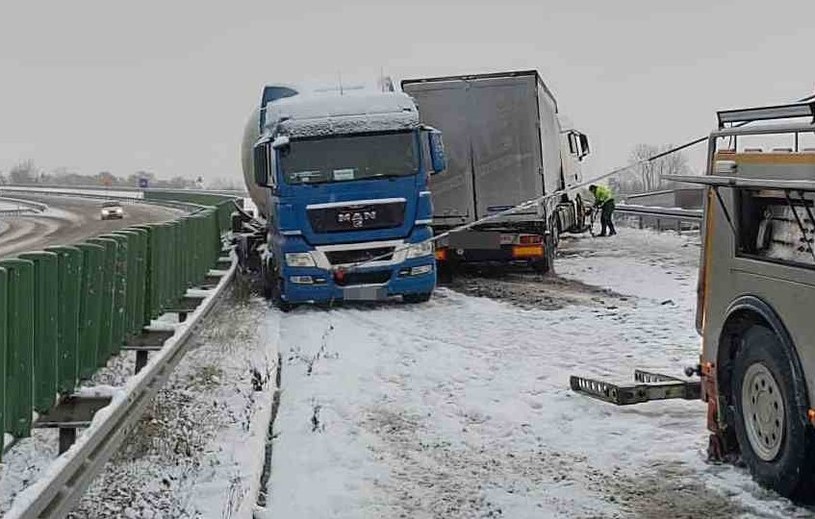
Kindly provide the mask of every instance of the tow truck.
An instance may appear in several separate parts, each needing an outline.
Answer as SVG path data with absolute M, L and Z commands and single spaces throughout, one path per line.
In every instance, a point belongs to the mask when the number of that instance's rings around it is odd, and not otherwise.
M 815 323 L 812 310 L 815 306 L 815 145 L 815 106 L 815 100 L 801 103 L 718 112 L 718 128 L 709 135 L 706 174 L 702 176 L 669 176 L 670 180 L 703 185 L 706 193 L 698 290 L 696 328 L 703 341 L 699 364 L 685 370 L 690 380 L 637 370 L 634 385 L 622 385 L 576 376 L 570 378 L 571 389 L 619 406 L 672 398 L 704 401 L 707 405 L 707 426 L 710 432 L 708 455 L 713 460 L 732 460 L 740 457 L 760 484 L 795 500 L 812 500 L 815 481 Z

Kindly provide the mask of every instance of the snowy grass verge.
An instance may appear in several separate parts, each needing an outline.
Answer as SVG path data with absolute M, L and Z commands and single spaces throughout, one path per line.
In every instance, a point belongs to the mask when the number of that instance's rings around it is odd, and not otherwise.
M 47 469 L 36 482 L 17 495 L 5 516 L 9 519 L 21 518 L 55 506 L 63 513 L 67 513 L 122 440 L 127 427 L 138 415 L 175 366 L 183 353 L 184 346 L 193 329 L 209 312 L 219 296 L 231 282 L 236 266 L 236 260 L 233 256 L 232 267 L 185 322 L 174 325 L 175 334 L 165 341 L 163 348 L 151 357 L 145 368 L 132 378 L 118 391 L 113 392 L 111 403 L 96 413 L 89 427 L 78 437 L 76 442 Z

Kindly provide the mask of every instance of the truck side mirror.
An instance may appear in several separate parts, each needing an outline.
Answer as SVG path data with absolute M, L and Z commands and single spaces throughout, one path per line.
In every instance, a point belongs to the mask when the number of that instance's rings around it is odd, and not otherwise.
M 590 150 L 588 138 L 586 134 L 580 133 L 579 138 L 581 151 L 579 156 L 581 159 L 589 154 L 590 154 Z
M 267 140 L 254 145 L 254 180 L 257 185 L 263 187 L 273 187 L 270 183 L 270 173 L 273 177 L 274 173 L 271 170 L 272 164 L 271 155 L 272 151 Z
M 434 129 L 428 131 L 428 139 L 432 169 L 432 173 L 435 174 L 440 173 L 447 168 L 446 159 L 442 137 L 442 133 L 439 131 Z

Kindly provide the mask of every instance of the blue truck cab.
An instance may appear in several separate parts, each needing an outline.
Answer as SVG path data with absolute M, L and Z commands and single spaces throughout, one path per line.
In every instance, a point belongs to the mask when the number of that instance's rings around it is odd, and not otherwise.
M 445 162 L 440 132 L 420 125 L 416 105 L 408 95 L 398 92 L 357 93 L 342 95 L 304 95 L 277 87 L 266 87 L 258 114 L 257 138 L 252 145 L 251 158 L 252 180 L 263 191 L 252 193 L 261 214 L 266 218 L 266 248 L 260 256 L 266 292 L 282 307 L 295 303 L 353 300 L 381 300 L 400 295 L 408 303 L 428 300 L 437 280 L 431 228 L 432 204 L 428 183 L 429 175 L 443 171 Z

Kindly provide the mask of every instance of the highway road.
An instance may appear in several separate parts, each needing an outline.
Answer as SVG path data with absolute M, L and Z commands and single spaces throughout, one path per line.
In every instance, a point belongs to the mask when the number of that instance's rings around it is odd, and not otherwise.
M 35 215 L 0 217 L 0 257 L 10 256 L 21 252 L 41 249 L 48 246 L 63 245 L 79 242 L 87 238 L 133 225 L 171 220 L 183 212 L 179 210 L 144 204 L 127 204 L 123 206 L 125 214 L 124 219 L 101 221 L 100 214 L 102 201 L 97 199 L 86 199 L 62 196 L 20 195 L 14 194 L 18 198 L 24 198 L 47 204 L 49 208 L 46 212 Z

